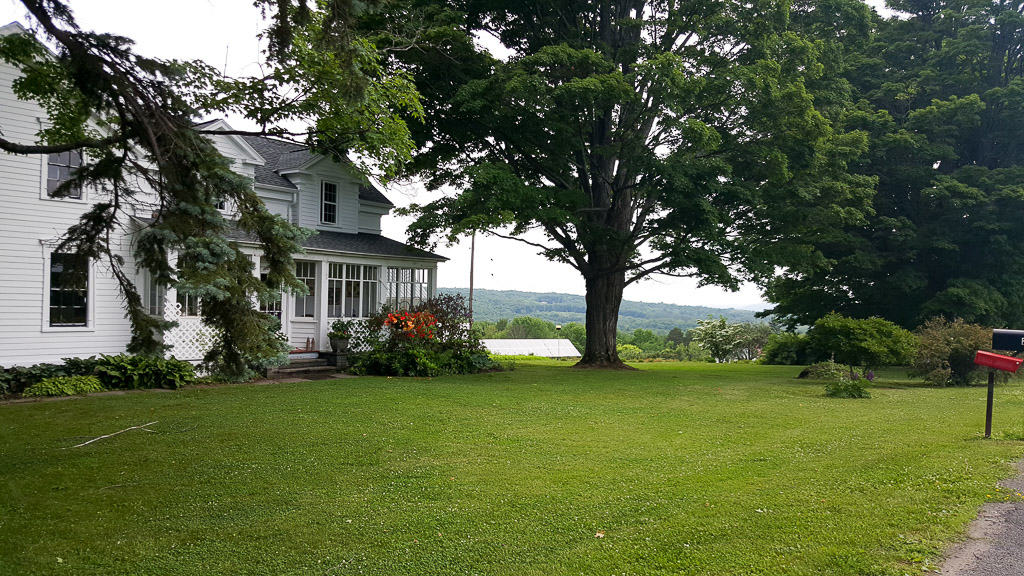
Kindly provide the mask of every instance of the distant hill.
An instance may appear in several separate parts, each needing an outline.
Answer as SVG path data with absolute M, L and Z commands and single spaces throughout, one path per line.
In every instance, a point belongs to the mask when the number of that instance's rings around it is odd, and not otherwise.
M 571 322 L 584 323 L 586 306 L 584 296 L 559 293 L 538 293 L 518 291 L 476 289 L 474 297 L 474 317 L 480 321 L 496 321 L 502 318 L 510 319 L 519 316 L 532 316 L 560 324 Z M 716 317 L 720 315 L 732 322 L 763 321 L 755 317 L 755 311 L 716 308 L 630 301 L 624 300 L 620 308 L 619 331 L 631 331 L 640 328 L 665 333 L 675 326 L 685 330 L 696 326 L 696 321 L 711 315 Z M 461 294 L 468 299 L 468 288 L 439 288 L 439 292 Z

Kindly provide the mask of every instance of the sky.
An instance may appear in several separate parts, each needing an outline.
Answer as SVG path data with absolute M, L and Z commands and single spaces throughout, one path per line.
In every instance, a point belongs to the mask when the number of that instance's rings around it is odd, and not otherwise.
M 200 59 L 232 75 L 258 74 L 261 46 L 256 36 L 265 24 L 251 0 L 68 0 L 82 28 L 124 35 L 134 40 L 139 53 L 149 56 L 185 60 Z M 532 248 L 516 241 L 478 235 L 476 241 L 475 284 L 476 288 L 585 294 L 583 278 L 570 266 L 547 261 Z M 654 277 L 626 287 L 625 299 L 727 308 L 763 309 L 768 305 L 755 285 L 743 285 L 736 293 L 712 286 L 698 287 L 695 279 Z M 451 260 L 438 266 L 438 284 L 442 287 L 465 287 L 469 285 L 470 265 L 470 241 L 465 239 L 452 246 L 439 245 L 436 251 Z M 398 207 L 435 198 L 416 183 L 389 184 L 386 194 Z M 0 25 L 13 21 L 28 22 L 23 5 L 15 0 L 0 0 Z M 404 241 L 408 218 L 387 215 L 382 222 L 383 234 Z M 246 127 L 235 121 L 236 128 Z

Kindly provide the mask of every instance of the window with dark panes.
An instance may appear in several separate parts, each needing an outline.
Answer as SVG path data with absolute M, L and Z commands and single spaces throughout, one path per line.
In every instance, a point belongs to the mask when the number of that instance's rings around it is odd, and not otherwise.
M 89 263 L 88 258 L 74 254 L 52 253 L 50 262 L 49 325 L 55 327 L 88 326 L 88 297 Z
M 307 286 L 308 294 L 295 296 L 295 317 L 300 318 L 313 318 L 315 315 L 316 291 L 316 263 L 307 261 L 296 262 L 296 278 Z
M 322 182 L 321 222 L 332 224 L 337 224 L 337 210 L 338 198 L 337 185 L 329 182 Z
M 262 312 L 274 316 L 278 318 L 282 318 L 282 295 L 278 293 L 278 298 L 275 300 L 260 300 L 259 309 Z M 263 271 L 260 275 L 260 279 L 265 285 L 267 282 L 268 272 Z
M 52 197 L 59 186 L 70 179 L 76 169 L 82 165 L 82 159 L 81 154 L 77 151 L 48 154 L 47 173 L 47 194 Z M 67 198 L 82 198 L 82 188 L 76 188 L 71 190 L 66 194 L 61 197 Z

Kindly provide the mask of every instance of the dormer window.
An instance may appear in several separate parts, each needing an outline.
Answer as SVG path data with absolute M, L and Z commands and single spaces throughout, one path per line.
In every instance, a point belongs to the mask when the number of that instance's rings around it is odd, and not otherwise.
M 60 185 L 70 179 L 76 169 L 82 166 L 82 157 L 80 152 L 76 151 L 70 151 L 59 153 L 52 153 L 48 155 L 47 167 L 47 179 L 46 184 L 48 197 L 54 197 L 55 192 Z M 82 195 L 82 188 L 75 188 L 70 190 L 60 197 L 67 198 L 81 199 Z
M 324 181 L 321 186 L 321 212 L 320 219 L 322 223 L 329 224 L 337 224 L 338 193 L 337 184 Z

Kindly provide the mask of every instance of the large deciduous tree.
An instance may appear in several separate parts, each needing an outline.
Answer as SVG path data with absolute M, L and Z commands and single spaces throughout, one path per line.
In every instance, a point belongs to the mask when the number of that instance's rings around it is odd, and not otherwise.
M 615 345 L 618 311 L 625 286 L 657 274 L 698 278 L 700 282 L 735 287 L 741 278 L 764 279 L 779 265 L 807 266 L 818 259 L 812 246 L 818 233 L 861 220 L 873 185 L 870 178 L 846 175 L 845 165 L 866 146 L 864 133 L 837 133 L 815 107 L 806 83 L 821 76 L 824 45 L 793 27 L 787 2 L 773 0 L 619 1 L 558 0 L 550 2 L 459 0 L 446 13 L 414 0 L 390 16 L 397 21 L 418 10 L 432 13 L 446 25 L 418 35 L 418 49 L 395 53 L 394 65 L 413 74 L 426 109 L 422 121 L 411 125 L 418 146 L 411 171 L 426 177 L 429 188 L 459 190 L 418 208 L 412 236 L 423 243 L 480 229 L 535 245 L 547 258 L 573 266 L 583 275 L 586 287 L 586 345 L 581 366 L 621 366 Z M 852 34 L 831 12 L 822 18 L 825 35 Z
M 902 0 L 889 3 L 899 13 L 889 18 L 875 18 L 873 41 L 859 54 L 848 59 L 844 72 L 860 104 L 841 113 L 838 124 L 871 133 L 871 151 L 852 169 L 878 177 L 876 216 L 865 226 L 851 226 L 818 247 L 826 256 L 827 266 L 784 273 L 769 286 L 768 296 L 777 305 L 769 311 L 793 324 L 808 324 L 833 310 L 855 317 L 881 316 L 910 328 L 935 315 L 990 325 L 1024 325 L 1024 252 L 1020 246 L 1024 233 L 1024 130 L 1024 8 L 1020 3 L 997 0 L 918 1 Z
M 114 234 L 134 212 L 155 217 L 136 237 L 132 255 L 136 265 L 149 271 L 154 281 L 201 298 L 203 321 L 220 331 L 219 345 L 208 356 L 225 375 L 245 377 L 248 359 L 279 354 L 281 345 L 268 328 L 271 320 L 252 308 L 253 297 L 272 298 L 282 290 L 304 291 L 295 277 L 292 254 L 299 252 L 305 232 L 267 211 L 248 180 L 234 173 L 196 120 L 212 114 L 239 113 L 258 126 L 247 132 L 303 140 L 319 152 L 344 159 L 351 150 L 392 174 L 409 155 L 412 143 L 399 111 L 415 117 L 420 110 L 412 83 L 401 73 L 385 73 L 376 47 L 349 26 L 356 16 L 373 5 L 345 0 L 325 0 L 321 2 L 258 0 L 268 20 L 264 76 L 246 78 L 227 78 L 205 64 L 148 58 L 135 52 L 130 39 L 81 29 L 68 4 L 60 0 L 23 0 L 33 33 L 0 38 L 0 58 L 17 66 L 23 74 L 13 85 L 18 97 L 39 101 L 49 116 L 35 143 L 5 139 L 0 125 L 0 150 L 21 154 L 46 154 L 81 150 L 84 164 L 55 192 L 58 196 L 87 185 L 98 200 L 64 236 L 58 249 L 105 261 L 120 286 L 134 334 L 128 350 L 141 353 L 161 353 L 160 332 L 169 324 L 146 313 Z M 250 260 L 224 235 L 232 225 L 260 239 L 268 272 L 265 284 L 254 277 Z M 238 222 L 228 222 L 216 207 L 221 201 L 237 207 Z M 295 132 L 280 125 L 309 126 Z

